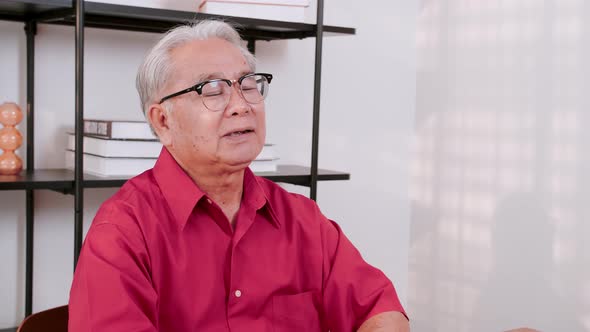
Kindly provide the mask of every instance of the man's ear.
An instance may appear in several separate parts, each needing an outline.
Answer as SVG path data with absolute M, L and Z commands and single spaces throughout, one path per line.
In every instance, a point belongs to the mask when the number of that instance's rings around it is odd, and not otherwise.
M 148 110 L 146 114 L 149 120 L 161 143 L 165 146 L 169 146 L 171 143 L 171 132 L 169 120 L 169 114 L 167 110 L 160 104 L 152 104 Z

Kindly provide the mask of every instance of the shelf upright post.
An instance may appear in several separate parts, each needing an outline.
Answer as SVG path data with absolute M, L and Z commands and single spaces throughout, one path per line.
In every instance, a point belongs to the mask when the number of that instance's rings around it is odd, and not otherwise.
M 27 78 L 26 87 L 27 85 L 27 94 L 26 123 L 27 129 L 26 154 L 27 158 L 26 163 L 26 172 L 30 174 L 34 172 L 34 77 L 35 36 L 37 31 L 37 21 L 30 20 L 25 23 L 26 43 L 27 60 L 26 64 Z M 34 229 L 34 191 L 28 188 L 26 191 L 26 254 L 25 273 L 25 317 L 32 314 L 33 265 Z
M 74 244 L 74 270 L 77 264 L 82 244 L 83 232 L 83 117 L 83 105 L 84 61 L 84 0 L 72 0 L 75 7 L 76 22 L 75 25 L 75 103 L 75 170 L 74 189 L 75 211 Z
M 310 198 L 315 201 L 317 197 L 318 169 L 319 137 L 320 104 L 321 77 L 322 65 L 323 29 L 324 31 L 323 20 L 324 0 L 317 0 L 317 13 L 316 34 L 315 57 L 314 88 L 313 111 L 312 142 L 311 170 L 310 189 Z
M 256 40 L 254 39 L 249 39 L 247 42 L 247 49 L 253 54 L 255 54 L 256 46 Z

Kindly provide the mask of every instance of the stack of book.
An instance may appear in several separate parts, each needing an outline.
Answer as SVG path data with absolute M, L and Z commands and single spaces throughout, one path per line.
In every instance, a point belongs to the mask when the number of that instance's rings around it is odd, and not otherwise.
M 278 21 L 284 21 L 304 23 L 316 23 L 316 12 L 317 0 L 95 0 L 98 2 L 129 6 L 133 6 L 194 12 L 201 12 L 210 14 L 271 20 Z
M 197 0 L 200 1 L 197 11 L 211 14 L 272 20 L 306 23 L 315 23 L 315 10 L 317 0 Z
M 152 133 L 147 123 L 139 121 L 114 121 L 85 119 L 83 140 L 84 150 L 83 160 L 84 172 L 100 176 L 124 176 L 128 177 L 137 175 L 153 167 L 163 146 Z M 256 173 L 277 172 L 278 155 L 274 144 L 265 144 L 261 152 L 249 166 L 252 171 Z M 75 158 L 75 136 L 72 132 L 68 134 L 66 153 L 66 168 L 74 170 Z
M 162 145 L 153 134 L 146 122 L 138 121 L 113 121 L 84 119 L 84 126 L 83 149 L 84 153 L 83 158 L 84 172 L 100 176 L 133 176 L 153 167 L 161 150 Z M 75 159 L 75 137 L 74 133 L 68 133 L 66 156 L 66 168 L 74 169 Z
M 265 144 L 260 154 L 256 158 L 249 166 L 251 170 L 255 173 L 276 172 L 277 170 L 278 155 L 276 149 L 276 145 L 272 144 Z

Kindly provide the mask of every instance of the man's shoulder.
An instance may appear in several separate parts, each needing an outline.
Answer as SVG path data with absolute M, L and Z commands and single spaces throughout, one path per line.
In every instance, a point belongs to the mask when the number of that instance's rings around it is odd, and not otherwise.
M 290 192 L 285 189 L 276 183 L 265 178 L 257 177 L 258 181 L 265 193 L 267 199 L 270 204 L 273 211 L 279 219 L 297 220 L 305 222 L 307 221 L 316 220 L 323 217 L 316 202 L 305 196 L 297 193 Z
M 290 204 L 303 205 L 315 205 L 314 201 L 303 195 L 296 193 L 290 192 L 285 189 L 278 184 L 272 181 L 262 177 L 257 176 L 258 182 L 265 193 L 267 198 L 273 203 L 277 202 L 278 203 L 290 205 Z
M 142 211 L 151 206 L 155 206 L 155 202 L 159 199 L 159 190 L 156 184 L 151 169 L 130 179 L 124 183 L 122 187 L 109 198 L 100 206 L 94 219 L 93 224 L 98 224 L 109 223 L 117 225 L 128 226 L 130 221 L 137 222 L 138 217 L 137 214 Z

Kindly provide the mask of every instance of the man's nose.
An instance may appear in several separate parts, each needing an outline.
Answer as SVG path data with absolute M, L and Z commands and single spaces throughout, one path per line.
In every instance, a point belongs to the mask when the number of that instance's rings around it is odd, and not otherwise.
M 239 115 L 247 113 L 251 110 L 251 106 L 243 97 L 241 93 L 241 88 L 238 83 L 234 83 L 230 88 L 230 98 L 228 104 L 226 108 L 226 112 L 230 115 Z

